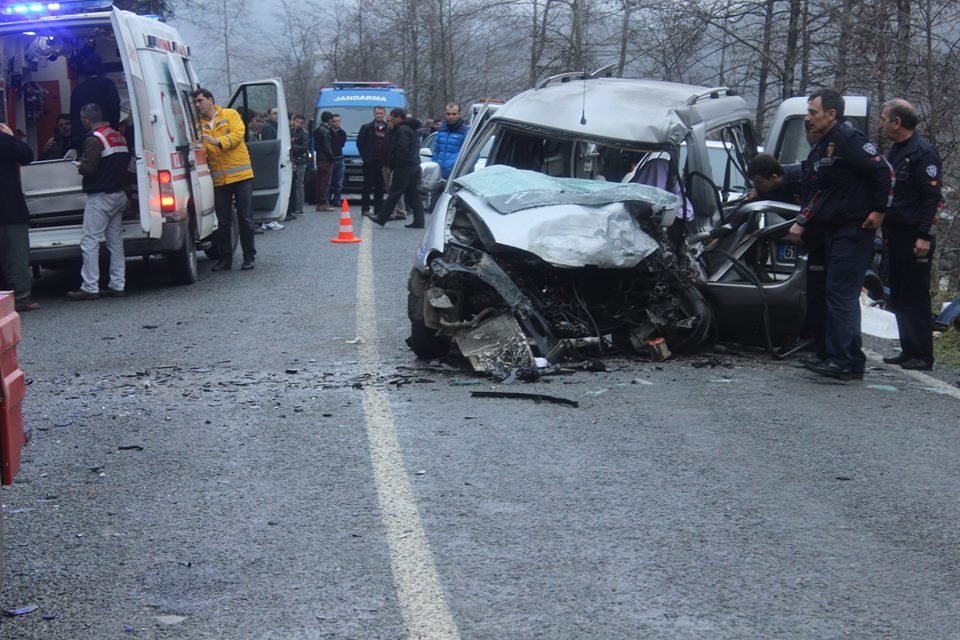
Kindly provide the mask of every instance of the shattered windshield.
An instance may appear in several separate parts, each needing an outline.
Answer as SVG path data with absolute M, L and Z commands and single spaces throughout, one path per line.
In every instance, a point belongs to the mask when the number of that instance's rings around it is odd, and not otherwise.
M 639 201 L 648 203 L 660 210 L 678 207 L 680 199 L 675 195 L 655 187 L 632 183 L 614 183 L 596 180 L 551 177 L 534 171 L 522 170 L 500 165 L 495 165 L 457 178 L 454 183 L 477 195 L 501 215 L 537 207 L 564 204 L 574 204 L 592 206 L 600 206 L 616 202 Z

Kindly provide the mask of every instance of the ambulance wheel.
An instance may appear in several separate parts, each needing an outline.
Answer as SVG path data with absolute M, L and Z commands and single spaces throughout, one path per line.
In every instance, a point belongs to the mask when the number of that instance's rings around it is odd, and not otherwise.
M 194 284 L 198 279 L 198 262 L 196 246 L 196 231 L 190 227 L 181 247 L 168 255 L 168 259 L 172 277 L 175 284 L 182 285 Z

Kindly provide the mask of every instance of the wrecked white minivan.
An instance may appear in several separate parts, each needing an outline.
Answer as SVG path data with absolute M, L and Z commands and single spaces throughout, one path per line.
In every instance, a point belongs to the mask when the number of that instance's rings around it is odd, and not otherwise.
M 739 205 L 747 163 L 757 153 L 750 109 L 744 100 L 726 89 L 575 73 L 552 78 L 510 100 L 492 115 L 474 124 L 426 230 L 408 281 L 409 345 L 420 358 L 440 357 L 454 347 L 479 371 L 524 367 L 539 357 L 551 363 L 598 354 L 693 351 L 712 338 L 742 334 L 771 341 L 795 341 L 803 320 L 804 261 L 796 252 L 778 253 L 797 208 L 781 204 Z M 476 162 L 484 148 L 490 149 L 484 167 Z M 741 177 L 715 183 L 714 175 Z M 739 208 L 735 228 L 727 216 Z
M 4 62 L 0 86 L 1 118 L 32 147 L 38 160 L 21 168 L 22 183 L 30 215 L 30 258 L 32 265 L 56 267 L 79 260 L 82 216 L 86 198 L 71 154 L 42 160 L 45 143 L 54 135 L 58 114 L 70 112 L 71 96 L 79 83 L 79 61 L 93 53 L 102 63 L 102 74 L 116 85 L 121 102 L 120 129 L 127 138 L 133 156 L 128 193 L 130 204 L 123 214 L 124 249 L 127 256 L 163 255 L 174 283 L 190 284 L 198 279 L 197 248 L 217 258 L 211 235 L 217 230 L 212 182 L 190 93 L 200 85 L 191 61 L 190 48 L 174 28 L 155 19 L 112 8 L 109 3 L 65 0 L 57 3 L 4 3 L 0 9 L 0 53 Z M 281 126 L 277 140 L 248 142 L 254 173 L 254 219 L 262 222 L 284 217 L 291 183 L 289 130 Z M 244 114 L 263 113 L 274 106 L 287 113 L 281 81 L 272 79 L 241 85 L 227 104 Z

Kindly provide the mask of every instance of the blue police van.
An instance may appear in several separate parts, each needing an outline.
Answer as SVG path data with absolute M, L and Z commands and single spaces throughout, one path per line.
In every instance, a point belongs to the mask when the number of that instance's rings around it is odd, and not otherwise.
M 363 183 L 362 164 L 357 147 L 356 141 L 359 130 L 362 125 L 373 120 L 373 108 L 382 106 L 388 115 L 392 108 L 400 107 L 409 110 L 409 106 L 404 89 L 390 82 L 334 81 L 331 86 L 320 88 L 313 122 L 315 126 L 319 126 L 321 112 L 326 111 L 341 115 L 341 128 L 347 133 L 347 141 L 344 147 L 345 168 L 343 194 L 360 195 Z M 313 189 L 309 189 L 308 194 L 312 195 Z M 307 184 L 313 186 L 308 179 Z

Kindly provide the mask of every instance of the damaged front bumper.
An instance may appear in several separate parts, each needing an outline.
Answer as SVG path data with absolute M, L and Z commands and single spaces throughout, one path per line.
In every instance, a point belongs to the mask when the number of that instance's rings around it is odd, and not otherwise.
M 429 276 L 418 272 L 411 280 L 411 299 L 418 302 L 410 310 L 411 321 L 422 321 L 424 326 L 454 343 L 476 371 L 488 373 L 513 369 L 536 369 L 538 357 L 545 359 L 539 365 L 584 358 L 583 352 L 602 354 L 604 348 L 620 341 L 617 348 L 635 351 L 660 359 L 670 354 L 661 338 L 666 329 L 687 330 L 700 319 L 681 314 L 675 289 L 694 289 L 692 272 L 681 276 L 677 267 L 668 274 L 665 260 L 656 274 L 641 268 L 613 270 L 561 269 L 541 263 L 537 269 L 528 257 L 522 269 L 508 258 L 509 273 L 492 254 L 470 247 L 449 243 L 444 254 L 430 259 Z M 606 298 L 604 286 L 612 293 Z

